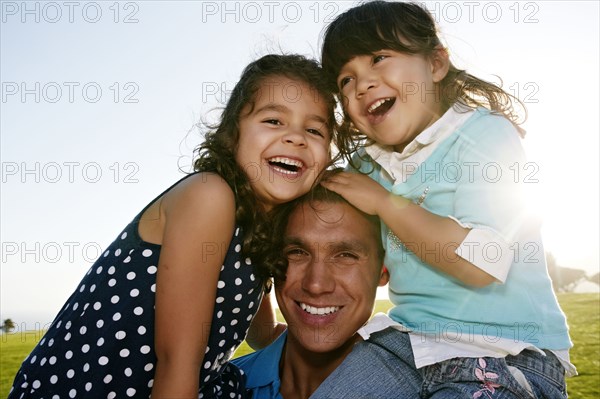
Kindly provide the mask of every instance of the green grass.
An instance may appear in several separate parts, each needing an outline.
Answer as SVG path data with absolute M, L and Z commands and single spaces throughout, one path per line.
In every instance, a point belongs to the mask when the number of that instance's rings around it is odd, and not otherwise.
M 15 375 L 21 363 L 41 338 L 42 333 L 33 331 L 22 334 L 21 333 L 7 334 L 0 335 L 0 398 L 6 398 L 11 387 Z
M 558 294 L 559 302 L 567 315 L 572 339 L 575 345 L 571 352 L 571 359 L 579 371 L 578 376 L 567 379 L 569 399 L 587 399 L 600 397 L 600 296 L 596 294 Z M 41 338 L 41 333 L 30 332 L 26 334 L 17 333 L 0 335 L 0 398 L 5 398 L 12 384 L 14 376 L 23 360 Z M 376 302 L 375 312 L 386 312 L 391 304 L 385 300 Z M 253 351 L 244 342 L 234 355 L 237 357 Z
M 577 399 L 600 398 L 600 298 L 598 294 L 574 294 L 570 293 L 558 295 L 560 304 L 567 316 L 571 335 L 574 345 L 570 352 L 572 362 L 578 369 L 578 376 L 567 379 L 567 388 L 570 399 Z

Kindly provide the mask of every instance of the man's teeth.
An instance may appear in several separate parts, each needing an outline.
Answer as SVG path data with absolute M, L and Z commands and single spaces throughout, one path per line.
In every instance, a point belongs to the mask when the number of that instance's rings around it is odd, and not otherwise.
M 325 307 L 319 308 L 315 307 L 302 303 L 300 303 L 300 307 L 306 312 L 313 315 L 327 315 L 336 312 L 341 308 L 338 307 Z
M 370 113 L 373 113 L 377 108 L 386 102 L 391 100 L 391 98 L 387 98 L 385 99 L 381 99 L 372 104 L 368 109 L 369 114 Z

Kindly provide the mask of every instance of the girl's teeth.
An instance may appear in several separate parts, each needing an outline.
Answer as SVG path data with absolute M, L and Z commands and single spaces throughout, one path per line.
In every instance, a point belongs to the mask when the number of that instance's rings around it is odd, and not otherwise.
M 299 168 L 303 166 L 303 163 L 300 161 L 283 157 L 275 157 L 270 159 L 269 158 L 269 162 L 286 164 L 287 165 L 295 166 Z
M 297 175 L 298 173 L 299 172 L 292 171 L 285 169 L 277 167 L 274 168 L 279 172 L 279 173 L 291 175 Z
M 376 110 L 376 109 L 390 99 L 381 99 L 377 101 L 369 107 L 368 112 L 371 113 Z
M 292 176 L 297 176 L 301 171 L 304 165 L 301 161 L 285 157 L 281 157 L 277 156 L 279 157 L 274 157 L 267 160 L 270 165 L 280 173 L 285 174 Z
M 306 312 L 313 315 L 327 315 L 338 311 L 340 307 L 325 307 L 319 308 L 304 304 L 305 303 L 300 303 L 301 308 Z

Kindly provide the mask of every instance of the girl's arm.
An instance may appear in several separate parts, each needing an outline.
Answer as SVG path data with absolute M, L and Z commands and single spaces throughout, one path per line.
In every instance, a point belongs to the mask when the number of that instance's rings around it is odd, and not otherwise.
M 166 194 L 162 202 L 165 220 L 162 241 L 162 246 L 157 275 L 155 317 L 155 348 L 157 359 L 152 395 L 152 399 L 169 398 L 197 398 L 199 387 L 199 375 L 209 335 L 220 269 L 225 257 L 224 249 L 228 248 L 235 227 L 235 202 L 233 193 L 227 184 L 217 175 L 203 173 L 190 177 Z
M 433 248 L 446 248 L 459 245 L 468 234 L 469 229 L 461 227 L 458 223 L 446 217 L 442 217 L 432 213 L 404 198 L 390 193 L 382 186 L 368 176 L 356 173 L 343 172 L 334 176 L 322 184 L 331 190 L 336 192 L 365 213 L 378 216 L 394 233 L 403 242 L 408 242 L 416 244 L 410 246 L 410 250 L 421 259 L 428 264 L 468 285 L 476 287 L 482 287 L 490 284 L 497 279 L 451 251 L 432 251 Z
M 286 329 L 287 325 L 276 320 L 275 310 L 272 304 L 272 295 L 269 293 L 265 293 L 258 311 L 251 324 L 246 340 L 249 345 L 255 350 L 261 349 L 268 345 L 272 342 Z

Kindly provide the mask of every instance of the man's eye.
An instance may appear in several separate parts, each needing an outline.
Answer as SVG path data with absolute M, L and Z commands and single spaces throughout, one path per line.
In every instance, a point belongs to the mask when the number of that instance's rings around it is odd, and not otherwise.
M 354 253 L 350 252 L 341 252 L 334 256 L 331 260 L 333 263 L 339 266 L 346 266 L 353 265 L 358 263 L 360 259 L 360 257 Z
M 293 248 L 295 249 L 290 249 L 285 251 L 285 254 L 288 259 L 296 259 L 306 255 L 306 252 L 303 250 L 299 248 Z
M 343 252 L 339 254 L 338 253 L 338 257 L 344 258 L 357 260 L 359 259 L 358 255 L 355 254 L 350 252 Z

